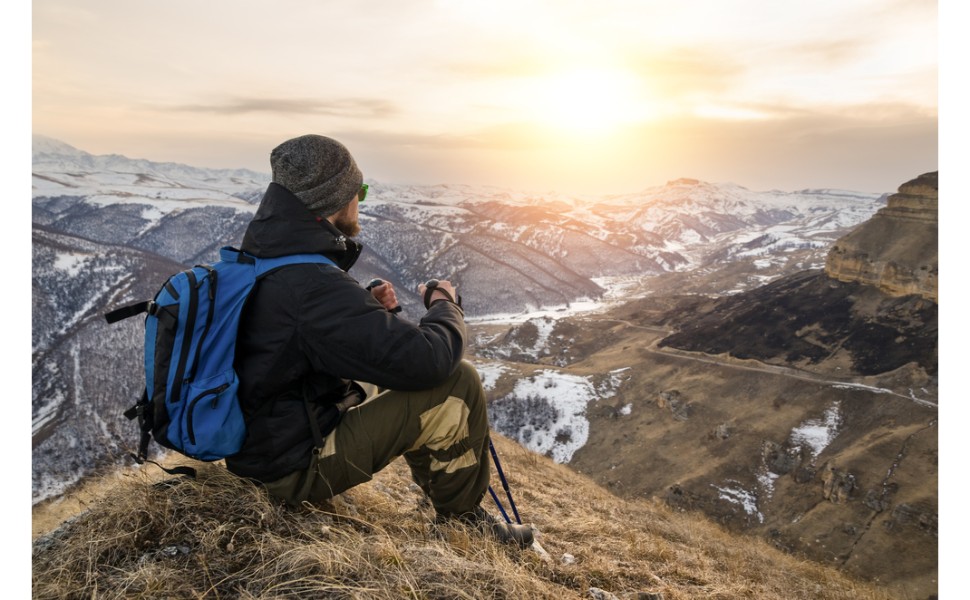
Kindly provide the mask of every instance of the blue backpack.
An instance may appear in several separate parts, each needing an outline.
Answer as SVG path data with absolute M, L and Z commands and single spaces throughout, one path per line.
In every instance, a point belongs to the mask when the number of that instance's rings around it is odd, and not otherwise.
M 236 338 L 242 309 L 257 280 L 272 270 L 286 265 L 302 263 L 335 263 L 321 254 L 299 254 L 266 259 L 254 257 L 227 246 L 220 249 L 220 260 L 212 265 L 199 265 L 171 276 L 151 301 L 137 302 L 106 313 L 106 322 L 111 323 L 145 312 L 144 362 L 146 386 L 139 402 L 124 413 L 129 420 L 138 418 L 142 437 L 136 461 L 142 464 L 147 458 L 148 443 L 152 437 L 160 445 L 201 461 L 215 461 L 239 452 L 246 435 L 246 429 L 237 393 L 239 381 L 234 366 Z

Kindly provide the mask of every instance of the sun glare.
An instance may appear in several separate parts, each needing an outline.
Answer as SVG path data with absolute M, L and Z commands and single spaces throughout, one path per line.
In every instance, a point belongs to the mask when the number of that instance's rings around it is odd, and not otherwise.
M 572 132 L 591 134 L 607 133 L 623 124 L 645 119 L 648 111 L 641 92 L 639 81 L 629 72 L 597 68 L 584 68 L 558 72 L 535 81 L 537 88 L 533 97 L 537 103 L 534 108 L 537 120 L 551 127 Z

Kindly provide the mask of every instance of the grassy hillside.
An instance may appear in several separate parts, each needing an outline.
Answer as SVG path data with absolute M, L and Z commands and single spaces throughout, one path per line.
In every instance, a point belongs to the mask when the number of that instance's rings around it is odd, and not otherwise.
M 404 461 L 397 461 L 373 480 L 326 504 L 292 511 L 270 500 L 259 488 L 230 476 L 218 465 L 202 465 L 199 480 L 173 480 L 153 466 L 102 478 L 81 497 L 35 506 L 32 580 L 34 598 L 123 598 L 138 597 L 209 598 L 584 598 L 597 597 L 685 599 L 693 598 L 890 599 L 886 591 L 849 579 L 838 571 L 787 555 L 758 540 L 735 536 L 696 516 L 675 512 L 657 503 L 617 498 L 585 477 L 496 435 L 495 442 L 522 518 L 538 528 L 538 539 L 548 555 L 505 547 L 466 529 L 451 527 L 434 532 L 428 527 L 433 512 L 410 481 Z M 493 475 L 493 486 L 502 497 L 501 486 Z M 485 506 L 495 512 L 494 504 L 487 496 Z

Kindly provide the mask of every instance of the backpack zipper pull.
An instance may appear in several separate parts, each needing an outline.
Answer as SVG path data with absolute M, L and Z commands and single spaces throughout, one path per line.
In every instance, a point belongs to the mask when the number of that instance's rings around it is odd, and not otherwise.
M 211 403 L 211 408 L 216 408 L 219 395 L 229 387 L 230 387 L 230 383 L 226 383 L 210 391 L 214 394 Z

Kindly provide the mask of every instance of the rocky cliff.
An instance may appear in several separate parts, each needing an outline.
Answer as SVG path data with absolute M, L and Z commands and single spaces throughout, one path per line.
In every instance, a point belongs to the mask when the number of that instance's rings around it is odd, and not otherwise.
M 922 175 L 900 186 L 897 193 L 889 197 L 887 206 L 879 211 L 870 219 L 836 242 L 827 256 L 825 271 L 828 276 L 843 282 L 856 282 L 877 287 L 891 296 L 917 295 L 938 303 L 938 171 Z

